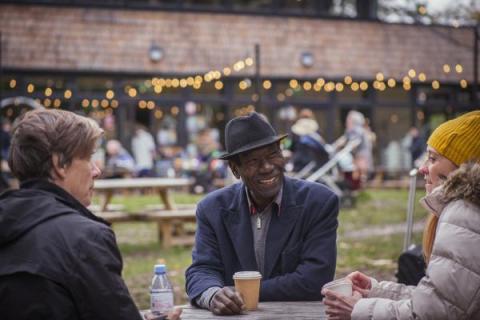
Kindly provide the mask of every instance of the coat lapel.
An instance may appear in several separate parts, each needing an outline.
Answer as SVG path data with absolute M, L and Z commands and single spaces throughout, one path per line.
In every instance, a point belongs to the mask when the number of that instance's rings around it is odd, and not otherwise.
M 283 196 L 280 209 L 280 215 L 274 214 L 272 216 L 268 231 L 265 250 L 265 275 L 262 275 L 264 279 L 269 278 L 289 237 L 291 232 L 295 226 L 297 220 L 301 214 L 303 207 L 302 205 L 297 205 L 294 200 L 294 194 L 295 192 L 292 187 L 292 183 L 288 178 L 284 178 L 284 183 Z
M 235 198 L 228 210 L 224 210 L 222 216 L 234 249 L 240 263 L 243 271 L 248 271 L 259 270 L 256 262 L 253 244 L 253 236 L 249 211 L 243 183 L 242 183 L 238 190 Z

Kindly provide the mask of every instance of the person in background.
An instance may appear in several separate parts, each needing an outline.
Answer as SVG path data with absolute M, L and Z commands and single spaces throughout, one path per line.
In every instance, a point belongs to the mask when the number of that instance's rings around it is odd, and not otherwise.
M 314 164 L 313 171 L 319 168 L 329 160 L 329 153 L 326 148 L 326 142 L 320 134 L 318 122 L 315 119 L 313 112 L 309 109 L 302 109 L 299 115 L 299 119 L 294 123 L 291 129 L 292 133 L 292 144 L 290 149 L 293 153 L 292 159 L 294 172 L 299 172 L 306 166 L 311 163 Z
M 9 188 L 10 186 L 9 181 L 11 177 L 8 166 L 7 161 L 10 145 L 11 135 L 10 137 L 11 124 L 8 119 L 2 119 L 0 133 L 0 188 L 0 192 Z
M 214 134 L 213 130 L 209 128 L 206 128 L 199 131 L 196 138 L 196 157 L 197 163 L 193 171 L 193 175 L 195 180 L 191 188 L 194 193 L 207 193 L 212 191 L 216 188 L 215 183 L 215 179 L 222 179 L 226 177 L 226 167 L 222 161 L 218 159 L 220 153 L 220 145 Z
M 135 159 L 136 167 L 136 176 L 141 177 L 150 177 L 155 176 L 154 169 L 154 162 L 156 155 L 156 147 L 153 136 L 146 130 L 144 126 L 137 124 L 135 130 L 135 134 L 132 140 L 131 145 L 133 154 Z
M 8 152 L 9 152 L 11 136 L 10 135 L 11 128 L 11 124 L 9 120 L 7 119 L 2 119 L 1 122 L 1 128 L 0 133 L 1 159 L 4 160 L 8 158 Z
M 425 142 L 421 135 L 419 130 L 415 127 L 411 127 L 402 141 L 402 146 L 409 151 L 410 155 L 410 167 L 414 169 L 416 160 L 421 157 L 425 150 Z
M 335 148 L 343 148 L 348 142 L 356 140 L 359 141 L 359 145 L 353 149 L 352 153 L 353 157 L 354 171 L 350 173 L 348 172 L 345 173 L 347 181 L 349 181 L 350 187 L 354 190 L 359 189 L 368 178 L 369 174 L 373 171 L 372 137 L 373 132 L 365 129 L 366 121 L 363 114 L 352 109 L 347 115 L 345 125 L 345 134 L 335 142 Z
M 477 248 L 480 244 L 480 111 L 473 111 L 442 124 L 432 133 L 427 143 L 428 158 L 420 170 L 425 179 L 427 196 L 421 200 L 422 205 L 430 212 L 424 232 L 423 243 L 424 256 L 427 263 L 426 275 L 416 287 L 387 281 L 379 282 L 357 271 L 346 277 L 352 281 L 355 294 L 350 298 L 325 289 L 321 292 L 325 295 L 324 303 L 327 307 L 326 311 L 331 319 L 352 319 L 356 320 L 371 319 L 477 319 L 480 313 L 480 252 Z
M 195 244 L 192 254 L 192 263 L 186 272 L 186 290 L 192 304 L 210 310 L 215 314 L 240 314 L 244 306 L 242 298 L 233 287 L 233 274 L 238 271 L 249 271 L 258 270 L 262 275 L 260 294 L 260 301 L 321 300 L 320 287 L 333 278 L 336 264 L 336 236 L 339 199 L 332 191 L 320 184 L 288 178 L 284 174 L 285 161 L 280 148 L 280 142 L 286 135 L 278 136 L 272 126 L 258 112 L 235 118 L 228 122 L 225 133 L 226 153 L 219 158 L 228 161 L 231 171 L 241 182 L 210 193 L 197 206 L 197 228 Z
M 135 169 L 135 162 L 131 155 L 123 147 L 119 141 L 112 139 L 107 142 L 106 147 L 107 156 L 106 175 L 107 178 L 119 178 L 128 177 L 132 175 Z

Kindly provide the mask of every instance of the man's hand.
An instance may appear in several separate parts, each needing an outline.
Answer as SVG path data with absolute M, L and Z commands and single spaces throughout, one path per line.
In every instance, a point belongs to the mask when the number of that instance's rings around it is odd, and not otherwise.
M 177 320 L 181 319 L 182 308 L 177 307 L 168 313 L 168 315 L 167 319 L 170 320 Z
M 241 296 L 234 288 L 228 287 L 224 287 L 217 291 L 211 301 L 209 310 L 218 315 L 227 315 L 240 314 L 245 308 L 243 300 Z
M 144 319 L 147 320 L 163 320 L 167 319 L 168 320 L 179 320 L 182 312 L 181 308 L 176 307 L 166 315 L 162 313 L 154 312 L 149 311 L 144 314 Z

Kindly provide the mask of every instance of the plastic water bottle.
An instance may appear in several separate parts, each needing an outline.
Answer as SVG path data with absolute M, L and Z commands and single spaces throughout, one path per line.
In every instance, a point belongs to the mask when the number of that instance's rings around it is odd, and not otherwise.
M 174 305 L 174 295 L 172 286 L 167 276 L 166 271 L 166 267 L 163 263 L 158 265 L 155 265 L 154 270 L 155 273 L 152 280 L 151 288 L 150 292 L 151 304 L 151 311 L 165 314 L 169 312 L 173 309 Z

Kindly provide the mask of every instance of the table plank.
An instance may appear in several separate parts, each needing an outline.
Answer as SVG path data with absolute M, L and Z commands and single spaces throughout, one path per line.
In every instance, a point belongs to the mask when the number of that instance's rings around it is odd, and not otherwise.
M 233 320 L 247 320 L 296 319 L 304 320 L 309 319 L 323 320 L 328 318 L 325 313 L 325 307 L 321 301 L 295 301 L 293 302 L 261 302 L 257 311 L 250 311 L 244 314 L 229 316 L 214 316 L 210 311 L 201 309 L 188 305 L 182 306 L 183 310 L 181 318 L 183 320 L 224 319 Z
M 101 205 L 101 211 L 107 211 L 108 206 L 115 192 L 132 189 L 146 189 L 150 188 L 156 190 L 165 206 L 165 209 L 170 210 L 175 209 L 175 205 L 169 196 L 168 191 L 170 188 L 177 187 L 184 187 L 192 184 L 194 180 L 187 178 L 123 178 L 121 179 L 102 179 L 94 181 L 94 188 L 96 192 L 103 193 L 103 197 Z
M 170 188 L 171 187 L 176 187 L 189 186 L 194 182 L 190 179 L 186 178 L 125 178 L 123 179 L 99 179 L 94 182 L 94 188 L 97 190 L 122 189 L 135 189 L 139 188 L 160 187 Z

